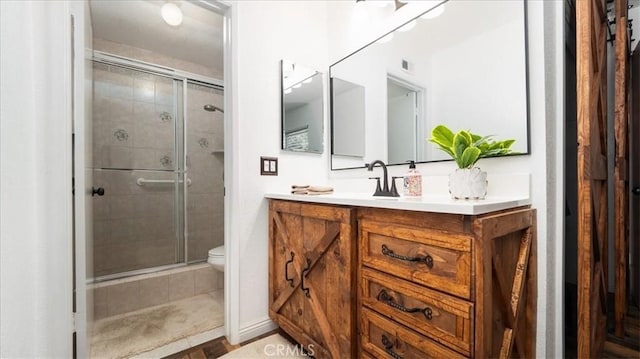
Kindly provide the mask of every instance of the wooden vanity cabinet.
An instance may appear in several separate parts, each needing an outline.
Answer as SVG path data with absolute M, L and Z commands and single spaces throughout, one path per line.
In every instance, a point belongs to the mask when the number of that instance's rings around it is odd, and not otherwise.
M 357 276 L 359 284 L 358 314 L 362 354 L 358 357 L 393 358 L 495 358 L 522 357 L 533 358 L 535 348 L 535 307 L 536 303 L 535 250 L 535 210 L 522 207 L 476 216 L 368 208 L 358 208 L 358 239 L 359 259 Z
M 270 290 L 269 316 L 286 332 L 318 358 L 483 358 L 534 357 L 535 345 L 536 270 L 535 210 L 523 207 L 474 216 L 363 207 L 351 208 L 343 206 L 276 200 L 270 200 L 269 222 Z
M 316 358 L 356 358 L 356 284 L 354 275 L 356 267 L 355 253 L 356 239 L 355 209 L 330 205 L 320 205 L 297 202 L 271 200 L 269 212 L 269 312 L 271 319 Z

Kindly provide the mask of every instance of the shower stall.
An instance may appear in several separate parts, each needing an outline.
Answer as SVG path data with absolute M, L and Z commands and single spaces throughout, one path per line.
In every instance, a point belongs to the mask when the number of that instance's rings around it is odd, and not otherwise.
M 207 262 L 209 250 L 224 245 L 224 90 L 222 81 L 210 77 L 215 71 L 187 71 L 202 69 L 189 62 L 94 38 L 92 75 L 93 79 L 92 119 L 93 133 L 93 198 L 93 241 L 87 241 L 92 258 L 87 258 L 88 272 L 93 274 L 93 282 L 88 285 L 91 299 L 90 356 L 110 358 L 125 357 L 168 346 L 178 338 L 214 339 L 224 333 L 224 274 Z M 180 68 L 166 67 L 167 62 Z M 105 52 L 113 49 L 117 55 Z
M 103 54 L 94 58 L 93 138 L 94 186 L 104 188 L 104 195 L 94 199 L 94 229 L 93 270 L 96 282 L 142 274 L 205 261 L 209 250 L 223 244 L 224 187 L 223 182 L 224 153 L 223 120 L 223 91 L 222 82 Z

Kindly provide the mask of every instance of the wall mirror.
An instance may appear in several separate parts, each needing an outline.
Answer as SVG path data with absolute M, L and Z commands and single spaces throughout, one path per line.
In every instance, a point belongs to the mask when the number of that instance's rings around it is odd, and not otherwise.
M 497 139 L 516 139 L 513 149 L 518 154 L 529 154 L 528 93 L 526 41 L 526 12 L 524 0 L 504 1 L 475 1 L 451 0 L 442 3 L 361 49 L 330 66 L 331 106 L 332 170 L 362 167 L 371 160 L 380 159 L 391 165 L 405 163 L 406 159 L 421 162 L 449 160 L 448 156 L 426 141 L 433 127 L 443 123 L 453 130 L 467 129 L 482 135 L 493 135 Z M 344 143 L 349 141 L 352 146 L 345 149 Z
M 300 64 L 287 60 L 281 60 L 281 98 L 282 102 L 281 109 L 281 148 L 289 151 L 319 153 L 323 153 L 323 74 Z

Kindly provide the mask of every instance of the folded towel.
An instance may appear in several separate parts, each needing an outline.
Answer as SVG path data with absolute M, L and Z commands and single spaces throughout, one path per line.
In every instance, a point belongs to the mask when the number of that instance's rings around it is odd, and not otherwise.
M 333 192 L 333 188 L 329 186 L 323 186 L 311 185 L 313 186 L 309 186 L 308 190 L 310 191 L 317 192 Z
M 312 195 L 329 194 L 333 193 L 333 188 L 329 186 L 307 185 L 291 185 L 291 194 L 308 195 Z
M 329 194 L 333 193 L 333 190 L 327 191 L 321 191 L 323 192 L 317 191 L 313 191 L 309 190 L 307 193 L 307 195 L 320 195 Z

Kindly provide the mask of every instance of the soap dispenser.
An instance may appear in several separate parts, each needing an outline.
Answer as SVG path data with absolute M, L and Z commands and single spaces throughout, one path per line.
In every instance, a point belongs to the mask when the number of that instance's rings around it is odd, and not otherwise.
M 404 175 L 404 196 L 409 197 L 420 197 L 422 194 L 422 176 L 415 166 L 415 161 L 411 160 L 407 162 L 409 162 L 409 168 L 408 172 Z

